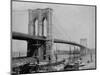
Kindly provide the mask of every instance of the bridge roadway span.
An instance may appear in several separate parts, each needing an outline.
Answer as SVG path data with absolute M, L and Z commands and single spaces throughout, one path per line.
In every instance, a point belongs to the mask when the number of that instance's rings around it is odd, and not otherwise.
M 43 37 L 40 37 L 27 34 L 16 32 L 12 32 L 12 39 L 25 40 L 35 40 L 44 41 L 48 41 L 50 40 Z M 61 43 L 73 45 L 80 47 L 81 47 L 85 48 L 86 47 L 82 45 L 75 42 L 63 40 L 58 39 L 54 39 L 54 43 Z

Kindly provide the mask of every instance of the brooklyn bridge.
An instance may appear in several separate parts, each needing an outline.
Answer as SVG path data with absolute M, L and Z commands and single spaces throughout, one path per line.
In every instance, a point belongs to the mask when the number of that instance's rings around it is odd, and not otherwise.
M 85 53 L 89 51 L 89 49 L 88 47 L 81 44 L 73 41 L 67 40 L 58 39 L 53 37 L 53 30 L 54 28 L 52 22 L 52 17 L 53 9 L 49 8 L 44 8 L 46 9 L 37 9 L 31 10 L 33 9 L 28 10 L 29 16 L 28 33 L 28 34 L 17 32 L 12 32 L 12 39 L 15 40 L 23 40 L 27 42 L 27 56 L 23 57 L 12 57 L 12 72 L 15 73 L 21 74 L 26 73 L 44 72 L 50 72 L 57 71 L 57 68 L 59 67 L 56 66 L 63 65 L 60 67 L 64 67 L 58 71 L 71 70 L 79 70 L 80 65 L 81 66 L 85 66 L 84 64 L 80 64 L 80 63 L 82 59 L 82 57 L 83 57 L 88 53 Z M 78 49 L 75 49 L 73 52 L 69 51 L 67 55 L 68 55 L 69 58 L 67 59 L 62 59 L 59 61 L 56 60 L 58 59 L 57 54 L 52 53 L 53 51 L 53 46 L 55 43 L 66 44 L 73 46 L 78 47 Z M 69 57 L 72 55 L 73 55 L 73 57 Z M 92 55 L 91 57 L 91 62 L 92 60 Z M 58 67 L 56 68 L 55 70 L 55 67 Z M 67 61 L 69 62 L 66 62 Z

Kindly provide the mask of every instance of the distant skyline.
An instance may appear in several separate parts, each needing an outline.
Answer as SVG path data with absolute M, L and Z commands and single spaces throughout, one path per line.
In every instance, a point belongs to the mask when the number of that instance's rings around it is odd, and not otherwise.
M 12 13 L 13 15 L 12 16 L 13 20 L 12 25 L 12 29 L 13 31 L 17 31 L 25 33 L 28 33 L 28 28 L 27 28 L 28 26 L 21 25 L 20 23 L 21 23 L 19 18 L 14 15 L 13 13 L 18 11 L 22 11 L 27 12 L 28 9 L 47 8 L 52 8 L 53 10 L 53 15 L 52 19 L 53 27 L 54 37 L 59 39 L 68 40 L 74 41 L 78 43 L 80 43 L 80 39 L 82 38 L 86 38 L 87 40 L 87 44 L 88 48 L 95 48 L 95 7 L 93 6 L 85 6 L 73 5 L 69 5 L 51 4 L 39 3 L 23 2 L 12 2 Z M 17 20 L 20 22 L 16 24 L 15 24 L 15 20 Z M 21 13 L 20 15 L 22 15 Z

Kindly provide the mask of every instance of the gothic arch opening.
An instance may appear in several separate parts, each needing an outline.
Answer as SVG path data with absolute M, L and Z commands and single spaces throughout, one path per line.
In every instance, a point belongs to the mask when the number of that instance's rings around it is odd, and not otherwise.
M 43 23 L 43 36 L 45 36 L 46 38 L 47 34 L 47 18 L 44 17 L 42 21 Z
M 35 36 L 38 36 L 38 30 L 39 32 L 38 25 L 38 19 L 34 19 L 34 26 Z

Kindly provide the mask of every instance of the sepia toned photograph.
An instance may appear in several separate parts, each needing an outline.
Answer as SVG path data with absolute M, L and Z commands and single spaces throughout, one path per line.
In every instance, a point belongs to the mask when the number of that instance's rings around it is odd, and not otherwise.
M 60 72 L 89 70 L 95 70 L 96 68 L 96 6 L 94 5 L 85 5 L 77 4 L 57 3 L 42 2 L 28 1 L 14 1 L 12 0 L 11 3 L 11 73 L 12 75 L 27 74 L 43 73 L 56 72 Z

